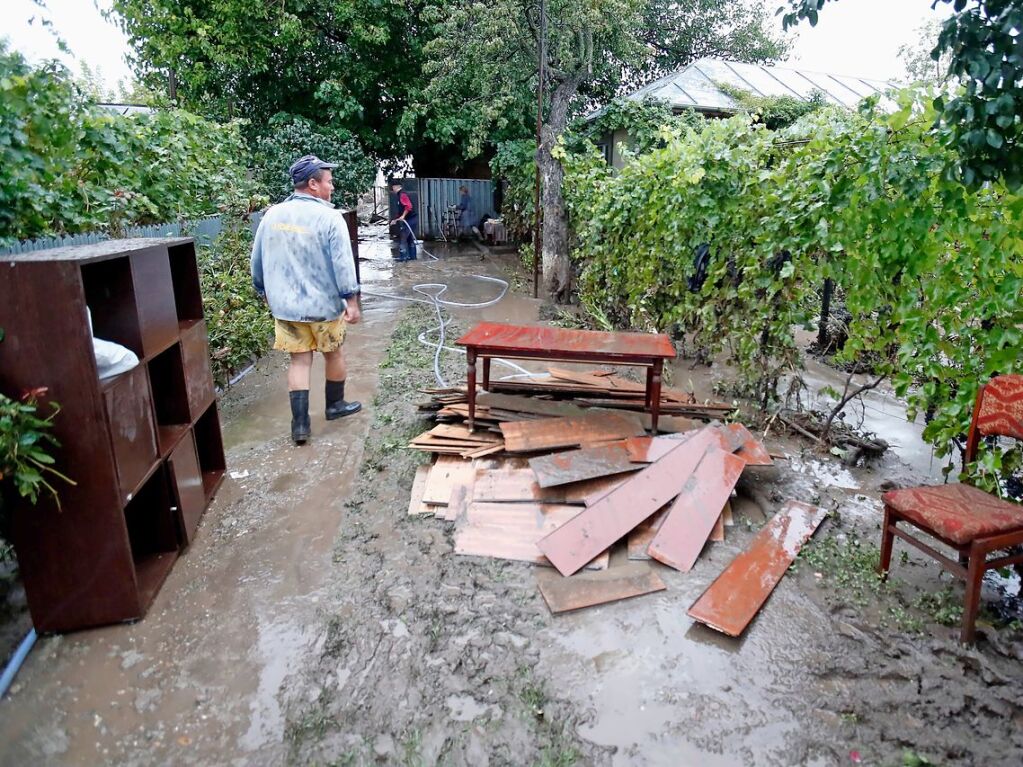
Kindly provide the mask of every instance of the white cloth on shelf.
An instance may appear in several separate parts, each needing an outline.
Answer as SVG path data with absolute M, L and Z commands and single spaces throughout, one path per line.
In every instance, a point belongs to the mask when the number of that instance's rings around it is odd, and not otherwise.
M 119 375 L 137 366 L 139 362 L 137 355 L 129 349 L 117 343 L 93 337 L 93 346 L 100 380 Z M 87 309 L 87 313 L 90 335 L 93 331 L 91 317 L 91 310 Z

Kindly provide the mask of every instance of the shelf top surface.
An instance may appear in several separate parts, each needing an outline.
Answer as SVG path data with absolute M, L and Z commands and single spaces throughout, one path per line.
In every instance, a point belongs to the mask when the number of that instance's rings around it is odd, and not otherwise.
M 54 262 L 71 261 L 86 263 L 127 255 L 132 252 L 160 247 L 168 247 L 194 242 L 192 237 L 169 237 L 167 238 L 146 238 L 116 239 L 83 245 L 62 247 L 45 250 L 0 256 L 0 262 Z

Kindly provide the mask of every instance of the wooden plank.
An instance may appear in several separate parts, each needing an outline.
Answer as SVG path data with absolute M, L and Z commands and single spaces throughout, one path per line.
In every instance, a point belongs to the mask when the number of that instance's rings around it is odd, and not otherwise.
M 455 485 L 465 483 L 475 471 L 471 461 L 465 460 L 459 457 L 443 455 L 438 458 L 430 472 L 423 498 L 424 503 L 447 505 Z
M 609 378 L 595 376 L 591 374 L 572 371 L 552 367 L 547 369 L 553 378 L 574 383 L 586 387 L 593 388 L 599 391 L 616 388 Z
M 487 432 L 475 431 L 470 431 L 466 426 L 450 424 L 439 424 L 426 433 L 436 438 L 458 440 L 465 442 L 476 443 L 492 443 L 499 442 L 500 438 Z
M 539 589 L 551 612 L 556 614 L 657 592 L 666 588 L 659 576 L 647 566 L 630 564 L 597 573 L 580 573 L 567 578 L 553 573 L 546 573 L 538 577 Z
M 634 471 L 640 468 L 630 458 L 628 451 L 624 447 L 616 446 L 590 447 L 545 455 L 529 459 L 529 465 L 536 476 L 539 486 L 544 488 Z
M 639 463 L 652 463 L 664 455 L 679 440 L 684 440 L 696 432 L 677 434 L 670 437 L 636 437 L 628 438 L 624 443 L 632 461 Z M 717 444 L 725 452 L 736 452 L 742 444 L 741 437 L 734 432 L 719 426 L 711 427 Z
M 702 431 L 656 462 L 632 475 L 618 487 L 606 494 L 573 519 L 541 540 L 537 546 L 563 575 L 571 575 L 600 552 L 608 548 L 677 495 L 688 477 L 696 467 L 713 438 L 709 432 Z
M 455 531 L 454 542 L 455 553 L 460 555 L 483 556 L 529 562 L 541 565 L 549 565 L 548 560 L 537 547 L 537 542 L 541 537 L 563 525 L 581 511 L 579 507 L 566 505 L 527 503 L 482 503 L 474 501 L 468 504 L 462 523 Z M 608 552 L 599 552 L 591 564 L 595 568 L 605 568 L 609 559 Z
M 642 434 L 644 430 L 637 419 L 626 414 L 608 413 L 595 413 L 579 417 L 557 418 L 500 424 L 505 443 L 505 449 L 511 452 L 528 452 L 575 446 L 587 441 L 619 439 Z
M 651 560 L 647 549 L 667 514 L 668 507 L 664 507 L 631 531 L 628 536 L 627 547 L 629 560 Z
M 471 497 L 472 489 L 469 485 L 460 483 L 453 486 L 448 503 L 438 515 L 447 521 L 455 521 L 465 512 Z
M 736 453 L 749 465 L 758 466 L 772 466 L 773 462 L 771 455 L 764 446 L 742 423 L 732 423 L 725 427 L 743 443 Z
M 706 540 L 712 542 L 723 542 L 725 539 L 725 534 L 723 520 L 723 511 L 718 516 Z
M 785 573 L 803 545 L 813 534 L 826 516 L 825 509 L 790 500 L 781 511 L 760 530 L 746 550 L 738 555 L 688 610 L 688 615 L 695 620 L 732 637 L 740 636 L 763 605 Z
M 474 459 L 495 454 L 504 450 L 504 444 L 502 443 L 478 449 L 467 451 L 462 453 L 462 457 Z
M 477 401 L 477 406 L 484 405 L 490 408 L 506 411 L 553 417 L 567 417 L 584 415 L 586 410 L 569 402 L 548 400 L 540 400 L 527 396 L 502 394 L 490 392 L 478 394 Z
M 630 460 L 636 463 L 652 463 L 662 457 L 677 445 L 679 440 L 675 438 L 659 437 L 630 437 L 625 442 L 625 447 L 629 455 Z
M 411 495 L 408 510 L 408 515 L 416 515 L 424 513 L 423 506 L 423 495 L 425 491 L 427 479 L 431 469 L 431 465 L 425 464 L 417 468 L 411 491 Z
M 621 476 L 606 477 L 565 485 L 547 488 L 540 488 L 531 469 L 529 468 L 482 471 L 477 471 L 472 500 L 484 502 L 525 502 L 534 501 L 546 503 L 585 505 L 588 499 L 593 499 L 607 493 L 626 479 Z
M 721 515 L 722 510 L 745 465 L 741 459 L 722 450 L 716 444 L 709 448 L 689 477 L 648 549 L 651 556 L 661 562 L 684 572 L 692 568 Z
M 682 416 L 666 415 L 661 411 L 658 421 L 658 433 L 682 433 L 694 431 L 704 426 L 703 422 Z M 648 431 L 652 430 L 652 421 L 649 413 L 641 413 L 640 416 L 645 429 Z
M 725 527 L 729 527 L 734 526 L 734 519 L 731 501 L 725 503 L 721 518 Z

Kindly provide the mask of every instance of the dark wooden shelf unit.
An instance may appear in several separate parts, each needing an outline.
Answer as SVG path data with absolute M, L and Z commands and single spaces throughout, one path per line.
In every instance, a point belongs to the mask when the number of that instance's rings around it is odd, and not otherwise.
M 65 631 L 141 618 L 168 575 L 179 552 L 192 541 L 201 517 L 223 478 L 225 464 L 194 245 L 190 238 L 109 241 L 92 245 L 0 257 L 5 280 L 0 281 L 0 391 L 15 398 L 28 389 L 47 387 L 42 402 L 58 402 L 62 410 L 54 420 L 57 468 L 75 480 L 74 486 L 55 481 L 60 494 L 60 508 L 46 496 L 35 507 L 18 500 L 13 507 L 13 539 L 35 627 L 41 632 Z M 120 375 L 99 381 L 86 310 L 91 313 L 94 336 L 122 344 L 140 356 L 140 365 Z

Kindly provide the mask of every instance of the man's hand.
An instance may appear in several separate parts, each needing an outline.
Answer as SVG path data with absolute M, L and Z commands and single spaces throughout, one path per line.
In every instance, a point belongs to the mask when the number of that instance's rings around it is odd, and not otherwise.
M 361 311 L 357 301 L 355 298 L 348 300 L 347 305 L 342 317 L 347 324 L 358 324 L 361 319 Z

